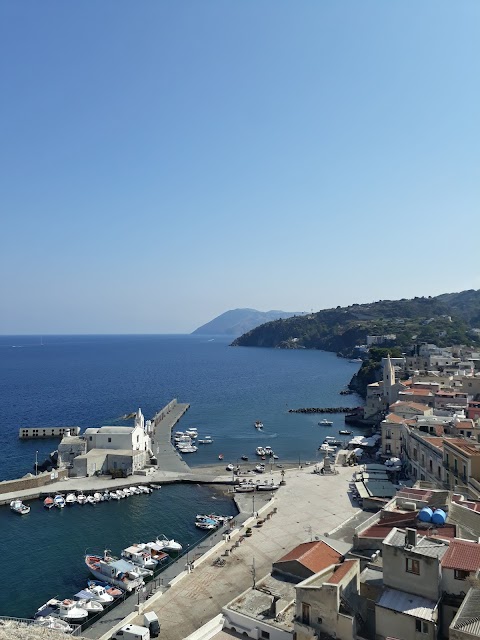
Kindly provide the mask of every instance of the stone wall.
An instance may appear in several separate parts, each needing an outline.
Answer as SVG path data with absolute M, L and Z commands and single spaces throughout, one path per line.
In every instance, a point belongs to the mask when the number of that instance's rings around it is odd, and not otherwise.
M 51 483 L 68 477 L 68 472 L 66 469 L 62 469 L 55 472 L 46 472 L 38 474 L 38 476 L 29 475 L 22 478 L 13 480 L 0 482 L 0 501 L 2 494 L 36 488 L 40 488 Z M 53 473 L 58 474 L 56 478 L 52 479 Z

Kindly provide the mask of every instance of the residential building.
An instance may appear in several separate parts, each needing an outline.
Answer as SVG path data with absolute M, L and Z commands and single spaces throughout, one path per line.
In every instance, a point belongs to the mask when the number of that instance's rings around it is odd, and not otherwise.
M 444 454 L 445 481 L 451 488 L 456 487 L 464 487 L 468 492 L 471 497 L 476 498 L 480 497 L 480 444 L 474 444 L 459 438 L 444 438 L 443 442 Z
M 480 608 L 480 588 L 471 588 L 466 595 L 458 611 L 449 628 L 449 640 L 472 640 L 480 638 L 480 618 L 479 614 Z
M 386 457 L 400 457 L 402 452 L 402 443 L 403 431 L 402 427 L 404 423 L 404 419 L 394 413 L 389 413 L 381 423 L 382 447 L 382 454 Z
M 277 575 L 289 580 L 299 582 L 310 577 L 331 566 L 340 563 L 343 558 L 345 543 L 341 549 L 343 550 L 337 550 L 337 541 L 332 540 L 331 544 L 321 541 L 315 541 L 303 543 L 296 547 L 277 561 L 273 563 L 272 570 L 273 576 Z
M 421 403 L 397 401 L 390 405 L 390 411 L 395 414 L 405 419 L 412 419 L 418 416 L 424 416 L 433 415 L 433 409 L 427 405 Z
M 427 434 L 415 428 L 412 424 L 405 423 L 402 428 L 403 438 L 403 457 L 408 475 L 413 478 L 418 480 L 430 482 L 435 485 L 442 484 L 444 471 L 443 464 L 443 438 L 434 434 Z

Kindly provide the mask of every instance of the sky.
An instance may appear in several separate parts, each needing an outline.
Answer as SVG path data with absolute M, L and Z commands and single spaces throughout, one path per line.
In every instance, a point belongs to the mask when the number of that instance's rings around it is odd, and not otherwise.
M 403 0 L 396 2 L 377 0 L 87 0 L 75 1 L 2 0 L 0 7 L 0 272 L 0 333 L 186 333 L 229 309 L 241 307 L 295 311 L 480 288 L 479 247 L 480 231 L 479 0 Z

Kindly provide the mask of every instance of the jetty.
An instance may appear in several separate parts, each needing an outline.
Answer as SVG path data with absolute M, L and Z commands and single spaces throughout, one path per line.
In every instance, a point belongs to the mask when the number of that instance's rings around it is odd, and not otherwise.
M 182 458 L 172 444 L 172 429 L 191 406 L 187 403 L 179 403 L 174 399 L 157 413 L 152 420 L 153 424 L 152 445 L 153 453 L 157 460 L 158 468 L 167 472 L 186 473 L 190 472 L 190 468 Z
M 288 413 L 301 413 L 306 414 L 325 413 L 331 414 L 336 413 L 348 413 L 353 412 L 357 409 L 353 407 L 312 407 L 308 408 L 289 409 Z
M 78 436 L 80 433 L 80 426 L 59 426 L 55 427 L 24 427 L 19 429 L 19 439 L 34 439 L 57 438 L 61 438 L 68 433 L 73 436 Z

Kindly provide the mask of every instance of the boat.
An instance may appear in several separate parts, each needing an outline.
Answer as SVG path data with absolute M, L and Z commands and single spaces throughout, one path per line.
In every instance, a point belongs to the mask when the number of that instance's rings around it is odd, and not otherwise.
M 78 504 L 84 505 L 87 501 L 87 497 L 83 492 L 79 494 L 78 493 L 77 500 Z
M 146 550 L 144 545 L 138 545 L 134 544 L 122 550 L 121 555 L 124 558 L 135 565 L 145 569 L 155 569 L 158 563 L 156 559 L 152 558 L 151 554 Z
M 110 492 L 107 489 L 102 495 L 104 501 L 109 501 L 111 498 Z
M 268 445 L 264 447 L 265 455 L 271 456 L 272 454 L 273 456 L 273 451 L 271 447 Z
M 260 484 L 256 485 L 257 492 L 258 491 L 274 491 L 279 489 L 279 485 L 264 483 L 266 484 Z
M 64 496 L 61 494 L 56 494 L 54 498 L 54 503 L 55 507 L 62 509 L 63 508 L 67 505 L 66 504 Z
M 124 494 L 122 489 L 118 489 L 117 488 L 116 493 L 119 499 L 125 498 L 125 494 Z
M 248 456 L 244 455 L 242 455 L 241 458 L 242 460 L 247 461 L 248 461 Z
M 52 598 L 37 611 L 36 617 L 45 617 L 45 615 L 52 615 L 68 622 L 81 624 L 83 622 L 88 618 L 88 611 L 85 609 L 77 605 L 75 601 L 70 599 L 60 600 Z
M 203 530 L 212 530 L 216 529 L 220 526 L 220 522 L 217 520 L 203 515 L 200 520 L 198 516 L 195 522 L 195 526 Z
M 245 483 L 235 486 L 235 492 L 242 493 L 251 492 L 255 491 L 255 484 Z
M 85 555 L 85 562 L 89 570 L 94 576 L 100 580 L 106 580 L 113 585 L 125 591 L 131 592 L 145 583 L 140 569 L 124 559 L 115 559 L 108 555 L 108 550 L 106 550 L 103 556 L 88 554 Z
M 324 444 L 328 444 L 328 445 L 337 447 L 342 445 L 342 442 L 334 437 L 332 436 L 327 436 L 324 440 Z
M 51 509 L 54 505 L 54 501 L 52 497 L 51 496 L 47 496 L 44 500 L 43 503 L 44 507 L 48 509 Z
M 331 426 L 333 425 L 333 421 L 330 421 L 326 419 L 324 419 L 318 422 L 319 427 L 320 426 Z
M 336 447 L 334 447 L 324 443 L 325 444 L 320 445 L 318 449 L 320 451 L 327 453 L 335 453 L 336 451 Z
M 97 600 L 85 598 L 76 598 L 75 601 L 79 607 L 86 610 L 90 614 L 95 614 L 103 611 L 103 604 Z
M 155 560 L 159 563 L 164 561 L 170 559 L 170 556 L 164 551 L 162 547 L 154 542 L 150 542 L 148 543 L 138 543 L 137 546 L 146 550 L 151 556 Z
M 256 454 L 260 456 L 264 456 L 265 454 L 265 449 L 262 447 L 260 446 L 256 448 Z
M 12 511 L 20 515 L 25 515 L 29 513 L 30 511 L 30 506 L 25 505 L 21 500 L 17 499 L 10 502 L 10 507 Z
M 223 460 L 224 459 L 224 455 L 223 454 L 219 454 L 218 457 L 219 460 Z
M 339 434 L 344 435 L 351 435 L 352 433 L 352 431 L 345 429 L 341 429 L 343 430 L 339 430 Z
M 97 587 L 104 590 L 106 594 L 114 598 L 114 599 L 119 597 L 123 595 L 123 590 L 119 589 L 107 582 L 100 581 L 96 580 L 88 580 L 87 582 L 89 590 L 94 591 Z
M 96 503 L 102 501 L 102 496 L 99 492 L 95 492 L 93 495 L 93 498 Z
M 65 633 L 70 633 L 74 630 L 67 622 L 59 618 L 52 615 L 45 616 L 39 616 L 35 618 L 34 623 L 43 627 L 58 631 Z
M 255 466 L 255 471 L 259 473 L 264 473 L 265 471 L 265 466 L 261 464 Z
M 172 539 L 169 540 L 167 537 L 162 534 L 161 538 L 157 538 L 155 542 L 160 547 L 165 551 L 176 552 L 180 552 L 183 548 L 181 544 Z
M 161 485 L 157 485 L 152 483 L 149 484 L 151 485 L 149 485 L 152 490 L 157 490 L 161 489 Z
M 278 460 L 279 458 L 279 456 L 275 454 L 272 454 L 273 459 Z
M 262 429 L 263 427 L 263 423 L 260 421 L 255 421 L 254 425 L 256 429 Z
M 95 505 L 96 503 L 95 499 L 93 495 L 87 495 L 86 498 L 86 503 L 90 504 Z
M 65 501 L 67 505 L 71 505 L 77 502 L 77 498 L 75 493 L 71 493 L 67 494 Z
M 227 465 L 226 468 L 227 471 L 233 471 L 234 469 L 234 465 L 230 463 L 230 464 Z
M 198 439 L 197 442 L 199 444 L 212 444 L 213 442 L 214 441 L 210 438 L 206 437 L 203 439 Z
M 134 494 L 138 495 L 142 493 L 142 492 L 139 488 L 135 486 L 130 486 L 129 489 L 133 496 L 133 494 Z
M 197 429 L 193 428 L 189 429 L 188 428 L 185 432 L 185 435 L 190 437 L 190 438 L 194 439 L 198 437 L 198 434 Z
M 123 492 L 124 496 L 125 497 L 129 497 L 133 494 L 132 493 L 128 487 L 126 487 L 121 490 Z
M 92 586 L 82 590 L 76 594 L 75 594 L 74 598 L 77 600 L 89 600 L 97 602 L 103 605 L 107 605 L 114 600 L 114 596 L 109 594 L 103 586 L 92 585 Z M 122 592 L 119 590 L 117 590 L 120 596 Z

